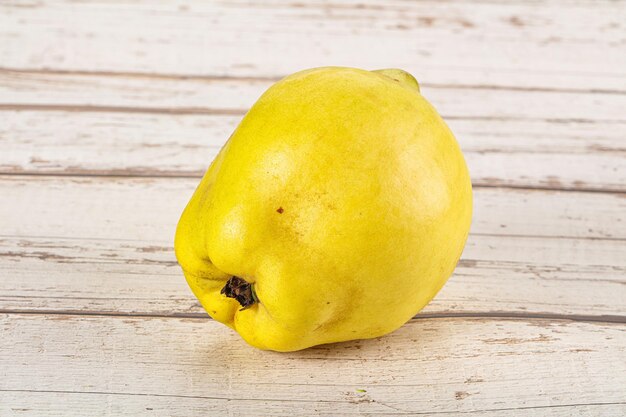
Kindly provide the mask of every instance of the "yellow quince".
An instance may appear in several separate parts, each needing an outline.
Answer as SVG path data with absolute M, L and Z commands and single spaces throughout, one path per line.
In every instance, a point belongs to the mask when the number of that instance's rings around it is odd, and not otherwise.
M 452 272 L 462 252 L 469 231 L 472 209 L 472 189 L 466 164 L 454 136 L 433 107 L 421 95 L 417 81 L 409 74 L 399 69 L 372 71 L 340 67 L 324 67 L 299 72 L 282 79 L 266 91 L 247 113 L 207 171 L 183 213 L 176 232 L 175 251 L 190 287 L 210 316 L 236 330 L 249 344 L 262 349 L 293 351 L 320 344 L 381 336 L 402 326 L 435 296 Z

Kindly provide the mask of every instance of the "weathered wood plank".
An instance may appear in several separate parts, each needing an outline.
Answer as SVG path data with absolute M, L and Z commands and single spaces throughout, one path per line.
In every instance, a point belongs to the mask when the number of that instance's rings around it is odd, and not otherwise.
M 351 391 L 345 391 L 348 397 L 356 397 L 348 407 L 337 407 L 336 402 L 309 400 L 282 401 L 272 400 L 232 401 L 228 399 L 178 396 L 140 395 L 121 393 L 87 393 L 20 391 L 1 391 L 0 396 L 0 412 L 15 413 L 20 416 L 47 417 L 70 417 L 80 409 L 80 417 L 102 417 L 104 409 L 107 416 L 198 417 L 209 415 L 228 415 L 286 417 L 305 415 L 312 415 L 324 417 L 347 416 L 382 416 L 431 415 L 458 416 L 458 411 L 427 412 L 420 414 L 401 411 L 383 407 L 375 410 L 370 406 L 362 407 L 367 411 L 362 411 L 356 404 L 369 401 L 360 397 L 360 393 L 348 395 Z M 606 403 L 598 402 L 587 404 L 576 403 L 525 407 L 521 408 L 506 408 L 506 399 L 487 409 L 473 409 L 462 414 L 477 417 L 562 417 L 619 416 L 624 414 L 626 406 L 623 402 Z
M 26 392 L 0 392 L 0 411 L 23 416 L 44 417 L 71 417 L 76 410 L 80 410 L 80 417 L 102 417 L 102 410 L 106 410 L 106 415 L 117 416 L 183 417 L 213 415 L 227 415 L 289 417 L 296 415 L 313 415 L 325 417 L 346 416 L 368 416 L 381 415 L 388 416 L 407 415 L 407 413 L 390 409 L 359 411 L 359 407 L 352 405 L 351 409 L 338 411 L 335 403 L 320 401 L 280 401 L 262 400 L 233 402 L 227 399 L 178 397 L 144 395 L 138 396 L 123 393 L 103 394 L 28 391 Z M 470 411 L 462 415 L 490 417 L 494 415 L 501 417 L 567 417 L 618 416 L 623 414 L 626 406 L 622 403 L 604 403 L 538 406 L 525 408 L 494 408 Z M 433 414 L 455 416 L 459 413 L 446 411 Z M 506 407 L 504 404 L 493 407 Z M 428 411 L 425 415 L 434 415 Z
M 626 12 L 619 2 L 572 1 L 565 7 L 559 2 L 509 2 L 496 4 L 492 2 L 414 2 L 396 1 L 384 2 L 354 0 L 343 2 L 230 1 L 205 3 L 153 1 L 92 2 L 77 4 L 67 1 L 33 3 L 3 2 L 0 6 L 0 60 L 3 66 L 18 69 L 45 69 L 243 76 L 270 76 L 283 75 L 303 68 L 331 64 L 372 68 L 396 66 L 421 74 L 424 80 L 440 83 L 482 84 L 530 87 L 625 90 L 626 84 L 623 75 L 626 59 L 623 53 L 623 28 Z
M 570 239 L 471 235 L 463 257 L 454 274 L 439 295 L 423 310 L 423 314 L 467 314 L 573 316 L 589 316 L 600 320 L 604 316 L 621 316 L 626 302 L 626 261 L 623 255 L 626 250 L 626 241 L 588 239 L 576 240 Z M 206 315 L 187 287 L 170 245 L 156 245 L 145 242 L 106 240 L 14 238 L 0 240 L 0 286 L 3 290 L 0 296 L 0 311 L 42 312 L 51 311 L 78 314 L 116 314 L 202 317 Z
M 231 330 L 216 322 L 200 319 L 149 319 L 101 317 L 3 315 L 1 319 L 4 336 L 0 340 L 0 362 L 5 376 L 0 381 L 1 410 L 19 406 L 32 389 L 38 397 L 53 390 L 47 398 L 64 398 L 70 402 L 47 403 L 53 410 L 66 416 L 85 415 L 85 410 L 73 406 L 89 398 L 117 414 L 128 415 L 136 410 L 189 415 L 189 407 L 202 407 L 215 413 L 274 415 L 322 413 L 328 415 L 355 414 L 477 413 L 534 409 L 536 416 L 550 408 L 601 410 L 604 404 L 611 411 L 624 409 L 626 376 L 626 330 L 623 325 L 561 321 L 469 319 L 427 319 L 413 320 L 396 332 L 383 338 L 318 347 L 297 353 L 279 354 L 256 350 L 246 345 Z M 36 415 L 37 409 L 26 411 L 27 415 Z
M 28 107 L 59 106 L 81 111 L 81 106 L 94 109 L 125 111 L 189 113 L 234 113 L 242 115 L 255 102 L 258 97 L 278 79 L 236 79 L 212 77 L 109 76 L 111 75 L 34 72 L 19 72 L 8 70 L 0 70 L 0 104 L 5 107 L 12 105 Z M 423 95 L 433 103 L 445 118 L 492 120 L 490 119 L 539 120 L 568 122 L 579 120 L 607 125 L 626 124 L 626 118 L 622 110 L 626 104 L 626 91 L 618 94 L 608 91 L 519 89 L 515 88 L 493 88 L 482 86 L 428 85 L 428 79 L 424 77 L 421 90 Z M 421 73 L 414 73 L 415 77 L 422 81 Z
M 4 151 L 0 166 L 0 171 L 4 173 L 72 174 L 106 175 L 175 176 L 201 175 L 240 120 L 240 116 L 198 115 L 127 114 L 123 113 L 12 111 L 0 113 L 5 117 L 0 120 L 0 143 Z M 600 132 L 600 125 L 581 123 L 554 123 L 542 121 L 487 121 L 471 120 L 448 120 L 464 151 L 475 185 L 480 186 L 503 185 L 507 186 L 564 189 L 626 190 L 626 171 L 622 129 L 616 127 Z
M 199 181 L 197 178 L 148 178 L 0 176 L 0 194 L 9 204 L 0 204 L 0 235 L 4 237 L 41 237 L 138 240 L 155 244 L 171 244 L 178 218 Z M 474 213 L 472 233 L 511 236 L 530 236 L 626 239 L 626 198 L 621 194 L 506 189 L 478 188 L 474 191 Z
M 0 2 L 0 150 L 0 187 L 0 288 L 0 327 L 0 415 L 264 415 L 528 415 L 621 415 L 626 413 L 626 331 L 623 320 L 626 237 L 626 174 L 624 160 L 626 90 L 623 22 L 626 12 L 621 3 L 587 1 L 516 3 L 365 1 L 299 3 L 268 1 L 80 3 L 66 0 L 55 2 Z M 613 193 L 555 192 L 484 188 L 476 190 L 476 216 L 468 246 L 454 277 L 423 315 L 388 337 L 282 355 L 252 350 L 227 328 L 207 319 L 185 284 L 170 247 L 176 220 L 196 184 L 197 178 L 89 178 L 82 175 L 199 176 L 249 105 L 276 78 L 302 68 L 330 64 L 372 68 L 398 66 L 417 74 L 426 96 L 436 105 L 461 140 L 476 185 L 609 191 Z M 525 316 L 524 320 L 476 318 L 467 316 Z
M 2 173 L 16 173 L 162 176 L 201 175 L 240 120 L 240 116 L 139 114 L 83 112 L 12 111 L 0 113 L 0 143 L 4 151 L 0 166 Z M 626 149 L 622 143 L 626 128 L 604 126 L 579 122 L 557 123 L 543 121 L 453 120 L 448 121 L 463 148 L 475 186 L 501 185 L 519 187 L 536 187 L 557 189 L 626 191 Z
M 176 221 L 198 180 L 182 178 L 146 179 L 39 177 L 11 177 L 2 177 L 0 192 L 11 204 L 0 205 L 0 253 L 3 294 L 0 300 L 0 308 L 5 310 L 74 311 L 137 314 L 177 315 L 198 314 L 202 311 L 188 290 L 173 256 L 172 243 Z M 626 247 L 624 220 L 626 199 L 615 194 L 532 191 L 501 189 L 476 189 L 476 208 L 473 229 L 465 254 L 455 276 L 437 299 L 427 308 L 426 313 L 485 312 L 542 313 L 584 315 L 620 315 L 626 301 L 623 254 Z
M 5 173 L 118 173 L 126 175 L 185 175 L 201 173 L 237 124 L 242 114 L 269 85 L 266 80 L 180 79 L 140 77 L 111 77 L 91 75 L 22 73 L 1 70 L 0 107 L 4 109 L 0 123 L 0 143 L 6 143 L 7 151 L 0 168 Z M 423 90 L 446 117 L 464 149 L 475 185 L 498 185 L 568 189 L 626 190 L 626 166 L 622 163 L 625 153 L 623 141 L 626 125 L 622 110 L 626 105 L 626 95 L 602 93 L 511 91 L 478 88 L 466 89 L 448 87 Z

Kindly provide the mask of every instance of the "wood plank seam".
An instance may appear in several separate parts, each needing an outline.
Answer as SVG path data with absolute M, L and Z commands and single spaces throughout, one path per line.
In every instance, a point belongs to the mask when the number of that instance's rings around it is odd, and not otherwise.
M 70 173 L 37 171 L 12 172 L 0 170 L 0 176 L 20 177 L 81 178 L 92 178 L 131 179 L 140 178 L 163 179 L 181 178 L 184 179 L 201 179 L 204 173 L 200 172 L 196 173 L 179 171 L 162 173 L 144 172 L 138 171 L 122 172 L 101 170 L 97 171 L 86 170 L 83 172 L 77 170 Z M 569 187 L 545 186 L 538 185 L 534 186 L 515 185 L 515 184 L 503 185 L 487 183 L 479 181 L 472 181 L 472 188 L 481 188 L 511 190 L 542 191 L 556 191 L 622 195 L 626 197 L 626 192 L 620 189 L 614 189 L 607 187 L 601 189 L 580 187 L 575 188 Z
M 232 108 L 178 107 L 154 107 L 120 106 L 92 105 L 83 104 L 79 105 L 49 104 L 4 103 L 0 105 L 0 111 L 47 111 L 56 112 L 60 111 L 67 112 L 124 113 L 176 115 L 218 115 L 241 116 L 245 115 L 248 109 Z M 459 116 L 442 114 L 442 117 L 447 120 L 503 121 L 545 121 L 551 123 L 587 123 L 624 124 L 626 120 L 620 119 L 592 119 L 580 117 L 565 117 L 561 118 L 553 117 L 511 116 Z
M 453 313 L 419 313 L 408 321 L 411 322 L 422 320 L 429 320 L 457 318 L 478 319 L 510 320 L 533 321 L 531 320 L 557 321 L 564 321 L 588 323 L 626 324 L 626 315 L 586 315 L 543 313 L 495 312 L 465 312 Z M 163 314 L 141 313 L 127 313 L 100 311 L 76 311 L 68 310 L 64 311 L 56 310 L 34 310 L 0 309 L 0 314 L 12 315 L 55 316 L 114 317 L 126 318 L 131 317 L 141 318 L 184 319 L 192 319 L 214 321 L 211 317 L 206 314 L 200 313 L 181 313 Z
M 196 74 L 177 74 L 140 72 L 71 70 L 26 68 L 18 68 L 0 67 L 0 73 L 32 75 L 60 75 L 97 76 L 127 78 L 136 78 L 193 81 L 204 81 L 208 82 L 217 81 L 266 82 L 276 82 L 288 75 L 286 74 L 275 76 L 248 76 L 226 75 Z M 536 92 L 571 93 L 608 94 L 626 95 L 626 90 L 616 89 L 584 88 L 532 87 L 505 85 L 441 83 L 420 82 L 421 86 L 435 89 L 439 88 L 448 89 L 470 89 Z

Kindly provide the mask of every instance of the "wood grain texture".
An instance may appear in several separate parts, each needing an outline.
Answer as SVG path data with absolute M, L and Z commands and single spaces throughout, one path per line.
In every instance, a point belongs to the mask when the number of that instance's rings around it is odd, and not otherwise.
M 33 173 L 151 175 L 197 175 L 203 172 L 245 112 L 272 82 L 265 80 L 197 79 L 35 73 L 0 71 L 0 141 L 6 148 L 7 155 L 0 164 L 3 173 Z M 549 91 L 502 90 L 489 88 L 423 87 L 423 93 L 441 112 L 455 133 L 465 153 L 475 186 L 498 185 L 563 189 L 626 191 L 626 166 L 622 163 L 626 153 L 623 142 L 626 124 L 622 109 L 626 106 L 626 94 Z
M 0 397 L 7 405 L 3 407 L 0 401 L 0 410 L 17 415 L 39 417 L 67 417 L 71 410 L 81 410 L 81 417 L 101 417 L 103 412 L 115 416 L 186 417 L 203 417 L 210 413 L 216 415 L 290 417 L 294 415 L 337 416 L 380 416 L 433 415 L 458 416 L 459 412 L 442 412 L 407 413 L 390 409 L 384 406 L 374 410 L 371 406 L 358 406 L 358 401 L 367 402 L 355 394 L 356 398 L 351 405 L 337 407 L 336 402 L 311 400 L 281 401 L 264 400 L 234 401 L 226 399 L 123 394 L 60 392 L 28 392 L 0 392 Z M 481 410 L 475 409 L 461 414 L 482 417 L 561 417 L 618 416 L 623 415 L 625 404 L 617 402 L 596 402 L 587 404 L 550 405 L 508 408 L 504 404 Z M 459 391 L 460 399 L 464 396 L 463 391 Z
M 187 288 L 172 251 L 173 235 L 178 217 L 198 181 L 194 178 L 89 178 L 8 176 L 0 180 L 0 190 L 13 204 L 0 206 L 0 229 L 4 233 L 0 245 L 0 282 L 5 290 L 0 300 L 0 309 L 7 311 L 58 311 L 145 315 L 196 315 L 204 314 Z M 624 252 L 626 248 L 626 229 L 623 225 L 626 201 L 622 196 L 610 194 L 536 191 L 508 189 L 476 189 L 474 224 L 468 245 L 454 278 L 424 313 L 494 313 L 622 316 L 626 297 Z
M 199 178 L 151 178 L 0 176 L 0 194 L 12 204 L 0 204 L 0 236 L 138 240 L 155 244 L 172 244 L 176 224 L 183 209 L 199 182 Z M 626 239 L 626 199 L 623 194 L 508 189 L 504 188 L 479 188 L 474 191 L 474 214 L 471 233 L 508 236 L 531 236 L 542 237 Z
M 25 404 L 29 394 L 62 400 L 46 406 L 46 412 L 73 414 L 77 405 L 90 401 L 92 405 L 81 415 L 93 415 L 104 410 L 113 415 L 150 415 L 154 410 L 160 415 L 267 415 L 420 414 L 443 414 L 514 415 L 513 410 L 520 408 L 528 415 L 564 415 L 562 409 L 569 409 L 570 415 L 583 411 L 620 413 L 626 403 L 623 387 L 626 382 L 626 333 L 623 326 L 562 321 L 467 319 L 415 319 L 388 337 L 318 347 L 295 353 L 281 354 L 259 351 L 244 344 L 234 332 L 219 323 L 202 319 L 165 319 L 10 315 L 1 317 L 0 361 L 6 376 L 0 380 L 0 409 L 4 412 L 14 407 L 24 407 L 22 415 L 37 415 L 38 400 Z
M 422 2 L 391 1 L 383 3 L 371 0 L 297 2 L 275 1 L 219 1 L 202 3 L 187 1 L 129 1 L 81 3 L 78 8 L 71 0 L 27 3 L 10 1 L 0 3 L 0 61 L 4 67 L 19 69 L 51 69 L 72 71 L 132 72 L 188 75 L 210 75 L 260 77 L 281 76 L 304 68 L 331 64 L 370 68 L 399 67 L 422 75 L 422 80 L 447 84 L 481 84 L 520 87 L 626 90 L 623 23 L 626 13 L 620 2 L 592 1 L 493 2 L 426 1 Z
M 339 415 L 626 416 L 626 219 L 626 53 L 626 9 L 621 1 L 551 0 L 506 2 L 331 0 L 137 1 L 0 1 L 0 416 L 256 416 Z M 293 71 L 323 65 L 344 65 L 372 69 L 397 66 L 415 74 L 424 92 L 454 131 L 466 156 L 475 187 L 475 218 L 466 250 L 451 280 L 419 316 L 388 337 L 316 347 L 302 352 L 279 354 L 251 349 L 233 331 L 207 318 L 185 283 L 171 248 L 177 219 L 205 169 L 248 108 L 269 85 Z
M 81 110 L 81 106 L 97 111 L 132 111 L 144 113 L 181 113 L 232 114 L 243 115 L 262 93 L 281 77 L 266 79 L 208 77 L 174 77 L 85 74 L 0 70 L 1 89 L 0 104 L 6 107 L 10 105 L 39 108 L 63 106 Z M 429 85 L 425 79 L 421 86 L 421 93 L 437 107 L 444 117 L 456 119 L 486 119 L 541 120 L 566 123 L 579 121 L 626 125 L 626 118 L 621 110 L 626 104 L 626 92 L 546 89 L 495 88 L 484 86 Z M 415 78 L 421 79 L 420 74 L 415 72 Z
M 626 241 L 471 235 L 461 262 L 444 288 L 420 315 L 467 315 L 569 317 L 576 319 L 626 322 L 623 307 L 626 303 L 626 262 L 623 255 L 626 250 Z M 0 312 L 56 312 L 68 314 L 92 314 L 175 317 L 205 317 L 206 314 L 188 288 L 170 245 L 153 244 L 141 241 L 44 238 L 0 238 L 0 286 L 3 290 L 0 296 Z

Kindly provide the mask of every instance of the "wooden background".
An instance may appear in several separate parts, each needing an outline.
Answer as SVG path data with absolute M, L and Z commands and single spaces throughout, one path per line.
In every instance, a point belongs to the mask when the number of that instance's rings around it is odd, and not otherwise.
M 0 0 L 0 416 L 282 416 L 321 415 L 624 416 L 626 409 L 626 3 L 622 1 L 369 1 L 96 1 Z M 457 136 L 466 155 L 475 188 L 475 216 L 468 245 L 454 276 L 431 304 L 403 328 L 384 338 L 317 347 L 297 353 L 279 354 L 251 349 L 227 328 L 208 319 L 186 286 L 172 250 L 174 224 L 203 172 L 245 112 L 268 85 L 295 70 L 322 65 L 346 65 L 369 69 L 400 67 L 416 75 L 425 95 L 439 110 Z

